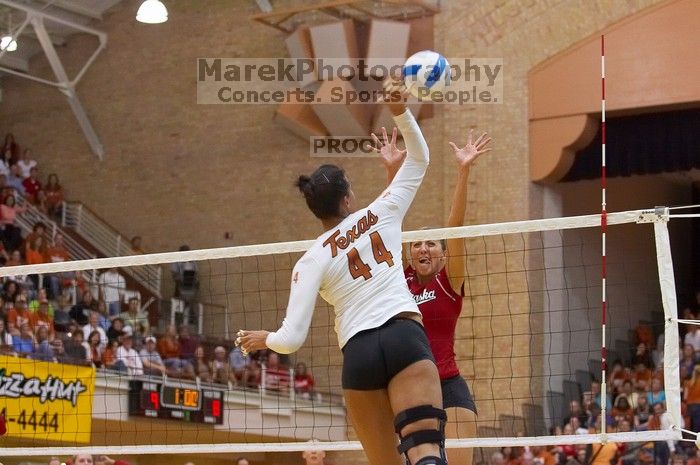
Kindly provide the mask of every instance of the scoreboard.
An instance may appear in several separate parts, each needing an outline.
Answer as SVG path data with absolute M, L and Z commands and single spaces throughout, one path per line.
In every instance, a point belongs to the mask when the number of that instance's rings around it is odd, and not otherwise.
M 129 415 L 210 424 L 223 424 L 224 394 L 225 388 L 200 387 L 196 385 L 177 382 L 169 383 L 162 381 L 155 382 L 151 381 L 131 380 L 129 384 Z

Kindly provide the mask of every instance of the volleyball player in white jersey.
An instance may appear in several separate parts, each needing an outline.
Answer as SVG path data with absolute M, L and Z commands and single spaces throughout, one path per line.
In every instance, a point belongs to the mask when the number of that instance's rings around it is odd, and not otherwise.
M 281 353 L 290 353 L 299 349 L 305 340 L 311 322 L 317 292 L 335 308 L 335 327 L 344 359 L 342 381 L 349 416 L 369 460 L 374 465 L 402 465 L 402 453 L 411 465 L 446 465 L 444 446 L 444 427 L 446 416 L 443 409 L 439 377 L 416 303 L 407 288 L 401 264 L 401 223 L 421 183 L 428 165 L 428 147 L 414 118 L 404 105 L 406 91 L 402 84 L 390 81 L 388 87 L 397 101 L 388 104 L 405 141 L 407 157 L 389 187 L 366 208 L 355 210 L 353 193 L 343 171 L 334 165 L 322 165 L 310 177 L 299 176 L 298 186 L 305 196 L 308 207 L 321 220 L 325 231 L 294 267 L 286 316 L 278 332 L 240 330 L 237 341 L 246 352 L 268 348 Z M 384 151 L 396 151 L 396 129 L 389 140 L 385 131 L 380 149 Z M 401 438 L 398 450 L 396 434 Z

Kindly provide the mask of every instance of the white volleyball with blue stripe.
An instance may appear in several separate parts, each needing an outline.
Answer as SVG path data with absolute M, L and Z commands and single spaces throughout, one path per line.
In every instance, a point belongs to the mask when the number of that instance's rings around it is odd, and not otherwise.
M 450 80 L 450 69 L 449 64 L 444 56 L 434 51 L 429 50 L 425 50 L 416 53 L 409 57 L 404 64 L 403 71 L 404 80 L 407 88 L 411 94 L 421 99 L 429 98 L 432 93 L 438 91 L 444 91 Z

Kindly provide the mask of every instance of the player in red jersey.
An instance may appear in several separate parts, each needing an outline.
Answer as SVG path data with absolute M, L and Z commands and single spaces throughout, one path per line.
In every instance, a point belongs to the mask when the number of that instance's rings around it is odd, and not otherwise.
M 465 380 L 461 376 L 455 359 L 454 344 L 456 325 L 461 312 L 466 271 L 466 250 L 463 238 L 449 240 L 429 240 L 411 243 L 407 254 L 409 258 L 405 273 L 407 283 L 423 317 L 423 322 L 438 369 L 442 387 L 443 405 L 448 415 L 446 438 L 462 439 L 476 436 L 476 406 Z M 470 167 L 479 156 L 491 150 L 488 145 L 491 140 L 485 133 L 473 141 L 473 131 L 470 131 L 468 142 L 462 149 L 450 141 L 458 164 L 457 181 L 447 227 L 463 226 L 466 206 L 467 188 Z M 403 154 L 399 152 L 380 154 L 387 171 L 390 182 L 403 162 Z M 472 449 L 450 449 L 448 453 L 449 463 L 472 465 Z

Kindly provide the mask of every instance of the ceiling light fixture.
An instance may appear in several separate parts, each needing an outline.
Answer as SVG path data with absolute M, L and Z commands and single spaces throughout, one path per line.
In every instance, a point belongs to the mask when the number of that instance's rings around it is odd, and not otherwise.
M 12 36 L 8 34 L 3 36 L 0 40 L 0 51 L 5 51 L 12 52 L 17 50 L 18 46 L 16 40 L 13 40 Z
M 136 20 L 143 23 L 152 24 L 157 24 L 165 22 L 168 20 L 168 13 L 164 4 L 159 0 L 145 0 L 141 5 L 137 11 Z

